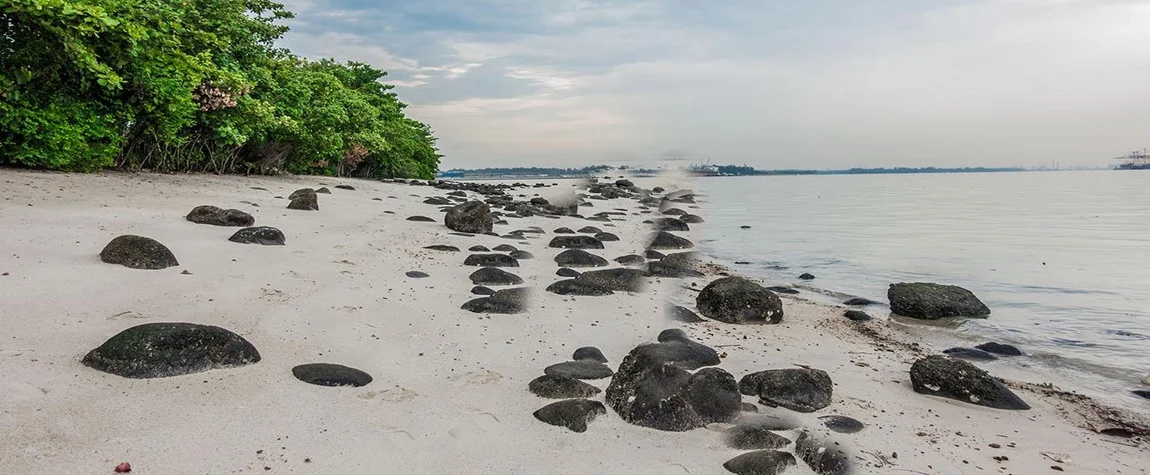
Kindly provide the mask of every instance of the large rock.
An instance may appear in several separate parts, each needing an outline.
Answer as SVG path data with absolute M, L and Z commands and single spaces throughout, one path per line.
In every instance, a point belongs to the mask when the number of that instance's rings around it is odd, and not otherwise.
M 473 284 L 478 285 L 518 285 L 524 282 L 522 278 L 516 275 L 498 268 L 492 267 L 486 267 L 473 272 L 469 277 Z
M 467 266 L 494 267 L 519 267 L 518 260 L 505 254 L 473 254 L 465 258 L 464 265 Z
M 151 238 L 133 235 L 123 235 L 115 238 L 107 244 L 100 254 L 101 260 L 106 263 L 123 265 L 128 268 L 157 270 L 180 265 L 174 255 L 167 247 Z
M 630 267 L 636 267 L 644 265 L 646 263 L 646 259 L 643 256 L 631 254 L 632 255 L 626 255 L 615 258 L 614 261 L 622 265 Z
M 514 288 L 496 291 L 488 297 L 482 297 L 464 303 L 461 308 L 476 313 L 503 314 L 515 314 L 525 312 L 529 293 L 529 289 L 523 288 Z
M 318 197 L 315 190 L 309 188 L 305 188 L 293 192 L 289 197 L 290 201 L 287 207 L 288 209 L 299 210 L 319 210 Z
M 228 240 L 232 242 L 247 244 L 274 245 L 285 245 L 286 236 L 278 229 L 273 227 L 263 226 L 258 227 L 250 227 L 241 229 L 234 233 Z
M 812 436 L 809 432 L 803 430 L 796 439 L 794 452 L 801 459 L 818 475 L 849 475 L 853 472 L 850 456 L 842 449 L 840 444 Z
M 832 381 L 826 372 L 818 369 L 793 368 L 789 369 L 770 370 L 747 374 L 738 384 L 738 388 L 743 394 L 759 396 L 761 403 L 774 407 L 779 406 L 799 412 L 808 413 L 827 407 L 831 402 L 833 387 Z
M 548 246 L 552 248 L 579 249 L 604 249 L 603 242 L 591 236 L 581 235 L 567 235 L 563 236 L 556 236 L 549 242 Z
M 658 231 L 649 238 L 648 248 L 657 250 L 680 249 L 687 249 L 693 247 L 693 243 L 688 239 L 680 237 L 665 231 Z
M 585 382 L 570 377 L 557 375 L 543 375 L 531 381 L 528 386 L 530 392 L 540 397 L 552 399 L 560 399 L 590 397 L 594 396 L 600 393 L 600 389 Z
M 585 282 L 614 291 L 641 292 L 645 290 L 646 284 L 646 273 L 642 270 L 630 268 L 611 268 L 613 269 L 594 270 L 581 273 L 576 279 Z
M 459 232 L 479 234 L 491 232 L 493 227 L 493 221 L 491 215 L 490 208 L 486 203 L 479 201 L 472 201 L 455 206 L 448 211 L 445 216 L 445 225 L 450 229 Z
M 738 385 L 734 377 L 723 369 L 717 368 L 704 368 L 696 372 L 687 383 L 684 391 L 687 399 L 704 424 L 716 422 L 728 423 L 738 417 L 742 407 L 742 400 Z
M 1022 410 L 1031 409 L 1028 404 L 1008 389 L 998 380 L 983 370 L 967 362 L 939 355 L 932 355 L 916 361 L 909 370 L 913 388 L 917 393 L 939 396 L 986 407 L 1011 410 Z
M 796 465 L 797 461 L 792 454 L 775 450 L 760 450 L 739 455 L 724 463 L 723 467 L 729 472 L 739 475 L 778 475 L 784 473 L 792 466 Z
M 740 277 L 725 277 L 709 283 L 696 297 L 696 306 L 703 316 L 728 323 L 767 323 L 776 324 L 782 321 L 783 315 L 782 302 L 778 296 L 755 283 Z
M 555 426 L 565 427 L 577 433 L 586 432 L 587 424 L 598 416 L 606 413 L 606 409 L 603 404 L 596 401 L 581 399 L 570 399 L 550 404 L 532 413 L 536 419 Z
M 919 283 L 899 283 L 891 284 L 888 290 L 888 298 L 892 312 L 907 317 L 930 320 L 948 317 L 987 317 L 991 313 L 989 308 L 968 290 L 957 286 L 921 282 Z
M 254 217 L 247 213 L 236 209 L 222 209 L 218 207 L 210 205 L 204 205 L 195 207 L 186 217 L 187 220 L 198 224 L 206 224 L 220 226 L 227 226 L 246 227 L 253 226 L 255 222 Z
M 741 450 L 758 450 L 782 448 L 790 444 L 791 440 L 773 432 L 771 429 L 778 426 L 754 423 L 741 423 L 727 429 L 724 434 L 725 443 L 729 447 Z
M 138 325 L 122 331 L 88 353 L 82 360 L 83 364 L 98 370 L 129 378 L 157 378 L 196 373 L 216 368 L 242 366 L 260 361 L 260 354 L 253 345 L 238 335 L 220 327 L 187 323 L 161 323 L 157 322 Z
M 555 262 L 560 266 L 565 267 L 577 268 L 586 267 L 604 267 L 609 265 L 609 262 L 604 258 L 590 253 L 581 249 L 569 249 L 559 253 L 555 258 Z
M 975 346 L 975 348 L 982 350 L 986 352 L 1006 356 L 1022 356 L 1023 352 L 1015 346 L 1007 344 L 1002 344 L 995 342 L 989 342 Z
M 614 292 L 606 288 L 593 283 L 573 278 L 558 281 L 546 287 L 545 291 L 561 295 L 586 296 L 597 296 L 612 295 Z

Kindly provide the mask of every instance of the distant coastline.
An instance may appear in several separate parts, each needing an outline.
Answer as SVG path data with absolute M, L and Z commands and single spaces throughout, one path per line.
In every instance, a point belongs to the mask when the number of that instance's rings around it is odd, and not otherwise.
M 881 168 L 855 168 L 826 170 L 804 169 L 770 169 L 760 170 L 748 166 L 712 165 L 705 168 L 696 166 L 678 169 L 657 169 L 618 167 L 599 165 L 581 168 L 515 167 L 470 169 L 450 169 L 439 173 L 438 178 L 464 180 L 491 179 L 564 179 L 592 177 L 606 173 L 624 173 L 636 176 L 656 176 L 665 172 L 678 171 L 701 177 L 766 176 L 823 175 L 922 174 L 959 173 L 993 173 L 1039 171 L 1058 171 L 1062 169 L 1041 167 L 1034 168 L 1012 167 L 903 167 Z

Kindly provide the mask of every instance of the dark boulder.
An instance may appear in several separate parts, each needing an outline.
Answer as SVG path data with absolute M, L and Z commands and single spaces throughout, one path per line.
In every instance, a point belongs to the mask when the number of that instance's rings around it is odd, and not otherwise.
M 681 209 L 677 208 L 670 208 L 663 211 L 662 210 L 662 214 L 667 215 L 683 215 L 687 214 L 687 212 Z
M 839 444 L 818 439 L 812 436 L 808 431 L 804 431 L 796 438 L 794 452 L 801 459 L 816 473 L 820 475 L 848 475 L 852 473 L 851 459 Z
M 558 276 L 571 278 L 578 277 L 581 273 L 573 269 L 567 268 L 561 268 L 557 270 L 556 275 Z
M 815 279 L 815 275 L 808 273 L 804 273 L 799 276 L 799 279 L 804 280 L 811 280 Z
M 1028 404 L 1008 389 L 998 380 L 985 371 L 967 362 L 940 355 L 932 355 L 916 361 L 910 369 L 911 382 L 915 392 L 948 398 L 964 402 L 997 409 L 1018 410 L 1031 409 Z
M 642 377 L 635 383 L 633 394 L 625 410 L 619 412 L 624 419 L 636 425 L 667 431 L 686 431 L 706 425 L 686 396 L 684 390 L 692 376 L 689 372 L 672 365 L 660 364 L 648 369 Z M 607 394 L 610 399 L 612 389 L 610 385 Z
M 515 247 L 507 244 L 500 244 L 491 249 L 494 251 L 501 252 L 512 252 L 518 250 Z
M 424 204 L 436 205 L 439 206 L 452 205 L 453 203 L 452 201 L 446 198 L 442 197 L 437 197 L 433 196 L 428 198 L 423 201 Z
M 646 259 L 642 256 L 632 254 L 618 257 L 614 259 L 614 261 L 625 266 L 634 267 L 641 266 L 646 263 Z
M 907 317 L 930 320 L 947 317 L 987 317 L 990 313 L 989 308 L 967 289 L 956 286 L 927 283 L 898 283 L 889 285 L 888 298 L 893 313 Z
M 647 249 L 644 254 L 647 259 L 661 259 L 665 257 L 664 253 L 651 249 Z
M 594 237 L 599 240 L 603 242 L 615 242 L 620 241 L 620 238 L 616 235 L 612 233 L 606 232 L 595 233 Z
M 299 210 L 319 210 L 317 192 L 309 188 L 305 188 L 292 193 L 289 197 L 290 202 L 287 207 L 288 209 Z
M 696 372 L 687 383 L 684 392 L 687 399 L 704 424 L 716 422 L 728 423 L 738 417 L 742 407 L 742 398 L 735 378 L 727 372 L 719 368 L 705 368 Z
M 677 218 L 657 218 L 652 221 L 652 228 L 658 231 L 680 231 L 685 232 L 690 230 L 688 224 Z
M 585 432 L 588 424 L 598 416 L 606 413 L 606 409 L 601 402 L 582 399 L 570 399 L 550 404 L 532 413 L 536 419 L 549 424 L 567 428 L 578 433 Z
M 615 292 L 611 290 L 593 283 L 584 281 L 575 278 L 573 279 L 567 279 L 558 281 L 546 287 L 545 291 L 561 295 L 582 296 L 598 296 L 611 295 Z
M 578 361 L 569 361 L 548 366 L 544 370 L 544 374 L 555 376 L 562 376 L 582 380 L 593 380 L 611 377 L 615 373 L 605 364 L 597 361 L 589 360 L 582 360 Z
M 679 278 L 696 278 L 706 276 L 703 273 L 688 267 L 681 266 L 665 260 L 660 261 L 653 261 L 647 264 L 647 272 L 654 277 Z
M 479 245 L 473 245 L 475 246 L 471 246 L 468 250 L 472 252 L 490 252 L 491 250 L 485 246 Z
M 519 267 L 518 261 L 514 258 L 504 254 L 472 254 L 467 257 L 464 262 L 464 266 L 495 267 Z
M 977 361 L 993 361 L 999 359 L 990 353 L 980 349 L 959 347 L 955 347 L 943 350 L 943 353 L 952 357 L 968 360 Z
M 865 424 L 858 420 L 850 417 L 837 415 L 819 416 L 819 420 L 829 429 L 835 432 L 842 433 L 856 433 L 861 431 L 865 428 Z
M 1132 394 L 1139 397 L 1150 400 L 1150 391 L 1144 390 L 1135 390 L 1131 391 L 1131 395 Z
M 157 378 L 196 373 L 216 368 L 241 366 L 261 361 L 260 354 L 253 345 L 235 333 L 216 326 L 187 323 L 146 323 L 123 330 L 84 356 L 81 363 L 97 370 L 129 378 Z
M 548 246 L 552 248 L 579 249 L 604 249 L 603 242 L 591 236 L 581 235 L 574 235 L 570 236 L 556 236 L 549 242 Z
M 670 305 L 667 310 L 668 317 L 672 320 L 685 323 L 697 323 L 705 321 L 694 312 L 689 309 L 688 308 L 676 305 Z
M 594 270 L 581 273 L 576 279 L 585 282 L 614 291 L 641 292 L 645 290 L 646 286 L 646 274 L 643 270 L 628 268 L 611 268 L 613 269 Z
M 739 455 L 725 462 L 723 466 L 727 471 L 739 475 L 778 475 L 784 473 L 792 466 L 796 465 L 797 461 L 792 454 L 775 450 L 760 450 Z
M 647 247 L 650 249 L 662 250 L 673 249 L 687 249 L 693 247 L 693 243 L 685 238 L 680 237 L 665 231 L 660 231 L 650 236 Z
M 609 265 L 609 262 L 605 259 L 581 249 L 569 249 L 559 253 L 555 258 L 555 261 L 559 266 L 577 268 L 594 267 L 604 267 Z
M 1022 356 L 1023 352 L 1015 346 L 1006 344 L 1002 344 L 994 342 L 990 342 L 978 345 L 975 348 L 991 353 L 1006 356 Z
M 595 234 L 603 232 L 601 229 L 593 226 L 586 226 L 580 229 L 576 232 L 583 234 Z
M 459 232 L 479 234 L 491 232 L 493 227 L 493 222 L 490 211 L 490 207 L 486 203 L 479 201 L 472 201 L 455 206 L 448 211 L 445 216 L 445 224 L 449 229 Z
M 702 315 L 712 319 L 728 323 L 779 323 L 783 317 L 782 303 L 778 296 L 759 285 L 740 277 L 727 277 L 711 282 L 696 297 L 696 306 Z
M 306 383 L 323 386 L 336 387 L 342 386 L 361 387 L 371 383 L 374 379 L 367 373 L 357 369 L 337 364 L 323 363 L 314 363 L 295 366 L 292 370 L 293 376 Z
M 863 322 L 871 320 L 873 318 L 868 314 L 860 310 L 849 309 L 844 312 L 844 316 L 849 319 L 856 322 Z
M 565 376 L 545 375 L 537 378 L 529 382 L 528 388 L 530 392 L 540 397 L 554 399 L 559 399 L 592 397 L 600 393 L 600 389 L 582 381 Z
M 286 238 L 282 232 L 278 228 L 264 226 L 258 227 L 250 227 L 241 229 L 234 233 L 228 240 L 232 242 L 247 244 L 274 245 L 285 245 Z
M 788 369 L 770 370 L 747 374 L 739 383 L 740 392 L 750 395 L 759 395 L 761 403 L 774 407 L 779 406 L 799 412 L 810 413 L 826 407 L 831 403 L 833 384 L 828 374 L 823 370 L 802 368 L 792 368 Z
M 133 235 L 122 235 L 111 240 L 100 253 L 100 257 L 103 262 L 111 264 L 116 264 L 135 269 L 143 269 L 156 270 L 180 265 L 175 256 L 167 247 L 151 238 Z
M 478 285 L 518 285 L 524 282 L 522 278 L 516 275 L 495 267 L 484 267 L 472 273 L 469 277 L 473 284 Z
M 505 314 L 512 314 L 523 313 L 526 309 L 528 294 L 528 289 L 522 288 L 513 288 L 496 291 L 488 297 L 483 297 L 466 302 L 461 308 L 474 313 Z
M 741 450 L 758 450 L 782 448 L 790 444 L 791 440 L 773 432 L 772 428 L 777 426 L 741 422 L 724 432 L 724 441 L 728 447 Z
M 594 347 L 580 347 L 574 351 L 572 358 L 575 361 L 582 361 L 587 360 L 607 364 L 608 360 L 598 348 Z
M 223 226 L 249 227 L 254 225 L 255 221 L 254 217 L 247 213 L 236 209 L 222 209 L 218 207 L 209 205 L 202 205 L 194 208 L 186 217 L 187 220 L 198 224 L 203 224 Z
M 328 188 L 324 187 L 320 187 L 320 188 L 315 189 L 315 192 L 319 194 L 331 194 L 331 192 Z
M 554 230 L 553 233 L 558 234 L 573 234 L 576 232 L 571 229 L 567 227 L 561 227 Z
M 697 215 L 689 214 L 683 214 L 679 219 L 688 224 L 699 224 L 704 222 L 703 218 Z
M 475 295 L 488 296 L 496 294 L 494 290 L 485 286 L 474 286 L 470 292 Z
M 509 256 L 518 260 L 534 259 L 535 257 L 531 252 L 521 250 L 510 251 Z

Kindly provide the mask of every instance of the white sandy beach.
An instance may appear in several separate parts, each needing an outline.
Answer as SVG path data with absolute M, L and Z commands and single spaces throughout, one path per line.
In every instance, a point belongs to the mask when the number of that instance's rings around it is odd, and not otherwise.
M 737 378 L 752 371 L 808 365 L 827 371 L 835 382 L 832 406 L 809 415 L 760 406 L 762 412 L 792 417 L 817 430 L 819 415 L 851 415 L 869 426 L 859 433 L 828 435 L 852 453 L 856 473 L 963 474 L 1049 474 L 1120 474 L 1150 474 L 1147 440 L 1103 435 L 1083 428 L 1091 407 L 1026 389 L 1015 389 L 1033 410 L 1002 411 L 916 394 L 907 374 L 916 354 L 907 335 L 880 318 L 865 324 L 877 337 L 862 333 L 836 309 L 784 296 L 786 318 L 776 326 L 740 326 L 711 322 L 685 325 L 669 321 L 663 310 L 668 299 L 692 303 L 691 282 L 702 288 L 710 279 L 654 279 L 646 293 L 569 298 L 542 291 L 557 278 L 551 229 L 595 225 L 622 238 L 596 253 L 608 259 L 643 251 L 648 230 L 640 214 L 610 225 L 571 217 L 514 219 L 497 232 L 539 226 L 548 232 L 523 243 L 491 236 L 450 235 L 438 207 L 420 201 L 446 192 L 431 187 L 334 178 L 129 174 L 75 175 L 2 170 L 0 178 L 0 329 L 0 463 L 13 474 L 102 474 L 126 460 L 138 474 L 312 473 L 316 474 L 722 474 L 724 462 L 744 452 L 726 447 L 716 427 L 673 433 L 630 425 L 609 409 L 580 434 L 535 420 L 531 412 L 551 402 L 527 392 L 527 383 L 583 345 L 599 347 L 615 367 L 635 345 L 653 341 L 661 329 L 678 327 L 726 355 L 721 366 Z M 187 322 L 217 325 L 247 338 L 263 355 L 260 363 L 169 378 L 137 380 L 100 372 L 79 363 L 84 354 L 121 330 L 145 322 Z M 537 291 L 527 314 L 483 316 L 459 309 L 471 296 L 470 268 L 462 265 L 469 246 L 507 244 L 536 255 L 512 270 Z M 183 218 L 193 207 L 206 204 L 240 209 L 287 234 L 287 246 L 239 245 L 226 240 L 237 229 L 194 224 Z M 155 272 L 102 263 L 97 254 L 111 239 L 124 233 L 150 237 L 168 245 L 181 265 Z M 308 386 L 291 375 L 292 366 L 314 362 L 342 363 L 369 372 L 375 381 L 361 388 Z M 286 196 L 298 187 L 354 185 L 319 197 L 320 211 L 288 211 Z M 565 180 L 552 187 L 517 189 L 514 194 L 556 196 L 576 191 L 577 180 Z M 637 208 L 634 199 L 595 201 L 593 211 Z M 458 246 L 460 254 L 422 249 L 436 243 Z M 435 218 L 436 224 L 405 221 L 414 214 Z M 1058 464 L 1043 452 L 1068 454 L 1071 460 Z M 431 278 L 409 279 L 406 271 L 425 271 Z M 642 186 L 689 186 L 648 180 Z M 786 473 L 814 473 L 801 463 Z M 605 389 L 608 379 L 590 382 Z

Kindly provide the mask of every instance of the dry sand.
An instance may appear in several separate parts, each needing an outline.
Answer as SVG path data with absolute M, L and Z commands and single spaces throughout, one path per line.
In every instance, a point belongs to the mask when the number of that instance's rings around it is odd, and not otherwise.
M 660 279 L 645 293 L 572 298 L 541 292 L 555 277 L 554 250 L 545 247 L 555 227 L 599 226 L 622 237 L 600 254 L 609 259 L 641 250 L 646 230 L 638 216 L 610 227 L 573 218 L 528 217 L 497 228 L 505 231 L 538 225 L 549 232 L 526 245 L 490 236 L 464 237 L 448 234 L 437 207 L 420 202 L 444 191 L 399 184 L 311 177 L 176 176 L 146 174 L 71 175 L 0 171 L 0 281 L 0 462 L 9 473 L 110 474 L 117 463 L 128 460 L 139 474 L 299 473 L 304 474 L 725 474 L 722 463 L 743 452 L 725 447 L 715 427 L 674 434 L 629 425 L 609 410 L 581 434 L 536 421 L 531 413 L 549 402 L 526 391 L 527 383 L 580 346 L 597 345 L 615 365 L 635 345 L 652 340 L 661 329 L 681 326 L 694 338 L 726 353 L 722 367 L 737 377 L 752 371 L 808 365 L 827 371 L 835 382 L 834 403 L 812 415 L 762 408 L 818 427 L 818 415 L 849 415 L 869 425 L 863 432 L 832 436 L 854 456 L 856 473 L 1003 474 L 1079 473 L 1146 474 L 1150 463 L 1144 440 L 1097 434 L 1082 427 L 1098 420 L 1092 405 L 1019 389 L 1032 411 L 999 411 L 913 393 L 907 371 L 916 354 L 906 334 L 878 319 L 863 332 L 840 316 L 841 310 L 785 297 L 786 318 L 779 326 L 733 326 L 713 322 L 685 325 L 668 322 L 663 310 L 667 299 L 692 302 L 691 284 L 701 288 L 707 279 Z M 95 371 L 78 362 L 85 353 L 128 326 L 165 320 L 219 325 L 245 337 L 259 349 L 264 360 L 253 365 L 160 379 L 134 380 Z M 472 297 L 462 254 L 423 250 L 424 245 L 491 246 L 509 243 L 536 255 L 514 271 L 539 290 L 528 314 L 481 316 L 459 308 Z M 225 241 L 235 229 L 193 224 L 182 217 L 201 204 L 240 208 L 287 233 L 286 247 L 242 245 Z M 110 239 L 123 233 L 153 237 L 171 248 L 182 265 L 159 271 L 134 270 L 101 262 L 97 254 Z M 291 375 L 292 366 L 313 362 L 341 363 L 367 371 L 376 381 L 362 388 L 330 388 L 303 384 Z M 344 183 L 358 188 L 321 196 L 319 212 L 290 211 L 282 198 L 297 188 Z M 554 196 L 574 190 L 572 180 L 554 187 L 519 191 Z M 594 211 L 635 207 L 634 200 L 596 201 Z M 1056 464 L 1042 452 L 1070 454 L 1071 461 Z M 412 214 L 434 217 L 439 223 L 407 222 Z M 427 280 L 404 277 L 411 269 L 429 273 Z M 813 473 L 801 465 L 786 473 Z

